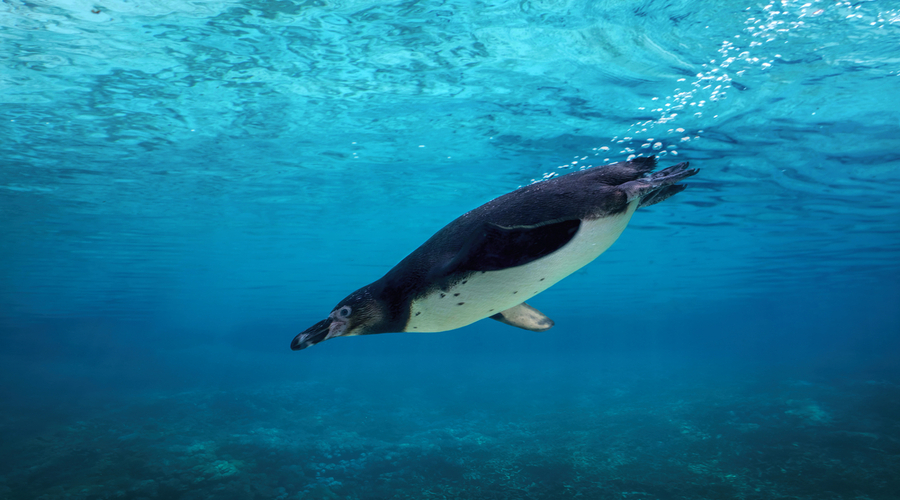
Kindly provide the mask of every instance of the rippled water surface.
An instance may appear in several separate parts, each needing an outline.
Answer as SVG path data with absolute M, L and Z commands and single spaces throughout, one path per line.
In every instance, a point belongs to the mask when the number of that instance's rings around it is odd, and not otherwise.
M 900 310 L 900 2 L 535 1 L 485 2 L 11 0 L 0 3 L 0 389 L 4 402 L 0 498 L 590 498 L 897 498 L 900 494 L 900 410 L 897 406 Z M 620 240 L 602 257 L 530 302 L 557 322 L 540 335 L 484 321 L 455 332 L 339 339 L 296 354 L 287 349 L 292 336 L 324 317 L 345 294 L 378 278 L 438 229 L 466 211 L 520 186 L 577 170 L 652 153 L 664 166 L 686 160 L 701 170 L 683 194 L 637 213 Z

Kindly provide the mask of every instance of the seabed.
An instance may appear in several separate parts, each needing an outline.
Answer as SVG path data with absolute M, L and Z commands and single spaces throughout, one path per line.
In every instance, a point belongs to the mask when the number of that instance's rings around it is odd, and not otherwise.
M 662 383 L 659 379 L 636 378 L 611 384 L 591 383 L 555 395 L 545 387 L 509 393 L 503 383 L 475 388 L 464 383 L 424 384 L 395 391 L 373 391 L 371 387 L 333 387 L 323 383 L 294 383 L 253 389 L 196 391 L 136 397 L 81 410 L 92 416 L 79 418 L 48 407 L 38 419 L 6 417 L 3 432 L 0 499 L 62 499 L 502 499 L 617 498 L 634 500 L 667 499 L 897 499 L 900 489 L 900 386 L 882 381 L 826 382 L 724 379 Z

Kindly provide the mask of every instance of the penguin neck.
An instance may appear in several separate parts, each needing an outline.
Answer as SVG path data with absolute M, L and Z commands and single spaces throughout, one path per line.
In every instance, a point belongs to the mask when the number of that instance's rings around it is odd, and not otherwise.
M 365 287 L 376 306 L 380 309 L 381 318 L 366 334 L 394 333 L 403 331 L 409 319 L 409 303 L 402 291 L 390 286 L 384 277 Z

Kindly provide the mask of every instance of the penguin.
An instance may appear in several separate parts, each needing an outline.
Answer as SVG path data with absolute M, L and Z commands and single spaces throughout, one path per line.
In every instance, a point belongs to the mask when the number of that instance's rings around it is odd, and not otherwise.
M 658 203 L 685 189 L 686 185 L 677 183 L 699 172 L 685 162 L 654 172 L 658 160 L 651 156 L 583 170 L 525 186 L 495 199 L 462 215 L 441 229 L 378 280 L 354 292 L 338 303 L 327 317 L 296 336 L 291 343 L 291 350 L 300 350 L 335 337 L 401 332 L 438 332 L 457 329 L 487 318 L 532 331 L 544 331 L 555 325 L 552 320 L 525 302 L 594 260 L 613 244 L 626 227 L 636 209 Z

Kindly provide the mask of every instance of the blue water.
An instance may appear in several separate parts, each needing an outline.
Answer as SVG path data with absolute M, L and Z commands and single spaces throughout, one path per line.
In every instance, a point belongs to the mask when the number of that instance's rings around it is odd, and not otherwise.
M 10 0 L 0 10 L 0 499 L 424 499 L 428 498 L 513 499 L 897 499 L 900 491 L 900 1 L 826 2 L 611 1 L 421 2 L 310 1 Z M 296 353 L 288 349 L 294 335 L 325 317 L 346 294 L 377 279 L 447 222 L 482 203 L 521 186 L 579 169 L 655 153 L 664 166 L 687 160 L 701 171 L 682 194 L 638 212 L 618 242 L 596 261 L 529 302 L 557 323 L 541 334 L 485 320 L 454 332 L 338 338 Z

